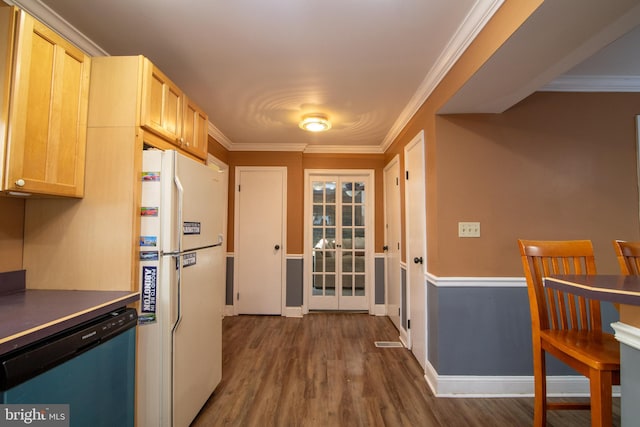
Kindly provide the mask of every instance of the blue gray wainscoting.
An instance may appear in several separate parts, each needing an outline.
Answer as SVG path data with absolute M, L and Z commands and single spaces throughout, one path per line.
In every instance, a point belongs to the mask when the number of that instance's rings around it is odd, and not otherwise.
M 384 255 L 380 256 L 376 256 L 375 261 L 375 304 L 385 304 L 385 260 Z
M 303 304 L 303 261 L 302 256 L 298 258 L 287 258 L 286 263 L 286 307 L 301 307 Z
M 229 306 L 234 305 L 234 300 L 233 296 L 234 288 L 233 290 L 234 276 L 234 256 L 227 256 L 226 261 L 226 285 L 225 304 Z
M 523 280 L 523 286 L 488 285 L 483 277 L 483 286 L 441 286 L 427 280 L 427 306 L 428 360 L 439 375 L 492 376 L 533 376 L 532 362 L 531 325 L 527 290 Z M 577 374 L 573 370 L 551 356 L 548 356 L 547 369 L 548 375 L 568 375 Z M 602 303 L 603 328 L 612 333 L 611 323 L 617 321 L 618 314 L 612 304 Z

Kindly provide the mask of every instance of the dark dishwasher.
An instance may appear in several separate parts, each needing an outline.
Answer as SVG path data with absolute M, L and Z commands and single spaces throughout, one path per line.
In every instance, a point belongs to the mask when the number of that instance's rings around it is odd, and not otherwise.
M 136 309 L 122 308 L 73 328 L 66 330 L 21 349 L 0 356 L 0 404 L 69 404 L 69 421 L 71 426 L 134 426 L 134 401 L 136 326 L 137 320 Z

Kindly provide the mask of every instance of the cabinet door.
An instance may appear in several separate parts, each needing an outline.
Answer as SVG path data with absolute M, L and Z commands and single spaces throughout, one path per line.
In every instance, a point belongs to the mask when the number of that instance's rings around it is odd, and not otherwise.
M 182 144 L 182 148 L 186 151 L 202 159 L 206 159 L 208 150 L 207 148 L 208 140 L 207 136 L 208 118 L 205 112 L 201 109 L 187 97 L 185 97 L 185 114 L 183 122 Z
M 6 167 L 3 189 L 30 193 L 77 197 L 83 197 L 86 138 L 86 126 L 90 69 L 90 58 L 50 29 L 24 12 L 20 12 L 16 50 L 13 68 L 13 85 L 10 104 Z
M 175 145 L 180 146 L 180 139 L 182 131 L 183 93 L 174 83 L 147 59 L 144 62 L 142 98 L 141 120 L 142 126 L 157 134 Z

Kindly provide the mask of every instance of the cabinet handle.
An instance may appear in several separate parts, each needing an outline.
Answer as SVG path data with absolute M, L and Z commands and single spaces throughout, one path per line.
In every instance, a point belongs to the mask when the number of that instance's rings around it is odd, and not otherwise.
M 16 186 L 19 187 L 23 187 L 25 185 L 25 181 L 22 179 L 18 179 L 15 183 Z

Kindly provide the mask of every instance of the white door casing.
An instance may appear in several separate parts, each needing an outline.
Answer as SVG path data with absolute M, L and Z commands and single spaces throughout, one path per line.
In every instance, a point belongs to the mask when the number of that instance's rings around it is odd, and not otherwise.
M 385 252 L 385 296 L 386 310 L 389 317 L 399 331 L 403 328 L 400 321 L 401 297 L 401 250 L 400 246 L 401 236 L 400 181 L 400 166 L 399 157 L 396 155 L 387 165 L 384 170 L 384 189 L 385 235 L 384 244 L 387 248 Z
M 234 314 L 282 314 L 286 303 L 285 254 L 286 230 L 286 167 L 236 167 L 235 202 L 235 233 L 234 300 Z
M 304 313 L 314 309 L 325 310 L 366 310 L 372 313 L 375 305 L 374 294 L 374 218 L 373 211 L 375 190 L 373 180 L 374 170 L 305 170 L 305 221 L 304 244 Z M 314 182 L 318 185 L 321 181 L 324 188 L 320 193 L 312 187 Z M 356 197 L 356 188 L 361 184 L 365 190 Z M 361 287 L 361 280 L 364 280 L 364 293 Z M 323 200 L 312 200 L 319 195 Z M 324 236 L 315 236 L 318 232 L 322 232 Z M 357 223 L 356 218 L 360 219 L 363 223 Z M 324 209 L 321 213 L 313 210 Z M 331 194 L 335 191 L 335 197 Z
M 427 261 L 426 234 L 426 211 L 424 131 L 422 131 L 404 148 L 405 162 L 405 195 L 406 251 L 408 307 L 410 324 L 409 331 L 409 343 L 411 350 L 423 369 L 426 365 L 427 349 L 426 296 L 426 286 L 425 282 Z
M 221 209 L 222 233 L 223 244 L 222 246 L 223 254 L 222 263 L 223 261 L 222 271 L 226 272 L 226 258 L 228 213 L 228 190 L 229 168 L 227 164 L 221 161 L 212 155 L 208 153 L 207 165 L 219 173 L 219 192 L 215 193 L 218 194 L 217 203 L 224 208 Z M 226 303 L 226 273 L 222 280 L 222 285 L 219 290 L 219 297 L 222 302 L 223 308 Z

